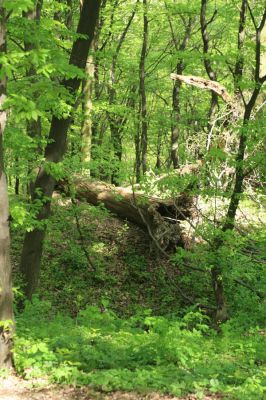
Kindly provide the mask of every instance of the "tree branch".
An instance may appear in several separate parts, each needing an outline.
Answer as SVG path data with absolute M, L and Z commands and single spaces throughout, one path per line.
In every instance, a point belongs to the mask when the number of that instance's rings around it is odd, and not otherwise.
M 233 103 L 233 99 L 224 86 L 219 83 L 215 81 L 209 80 L 202 77 L 195 76 L 189 75 L 180 75 L 172 73 L 169 77 L 174 80 L 178 80 L 195 87 L 206 90 L 210 90 L 214 92 L 223 99 L 224 103 L 232 105 Z
M 265 298 L 264 294 L 257 290 L 253 288 L 253 287 L 239 279 L 234 279 L 234 282 L 248 289 L 258 296 L 260 299 L 264 299 Z

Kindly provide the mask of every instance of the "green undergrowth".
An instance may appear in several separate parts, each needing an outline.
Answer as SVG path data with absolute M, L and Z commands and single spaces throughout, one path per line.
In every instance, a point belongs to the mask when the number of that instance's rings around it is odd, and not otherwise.
M 265 305 L 264 301 L 266 289 L 265 260 L 266 236 L 265 229 L 249 227 L 245 229 L 245 234 L 241 236 L 236 232 L 227 238 L 224 246 L 216 253 L 211 252 L 207 243 L 200 243 L 191 250 L 178 249 L 171 256 L 172 262 L 157 254 L 146 232 L 132 224 L 120 220 L 111 215 L 104 207 L 94 207 L 84 203 L 77 203 L 74 207 L 69 199 L 53 199 L 52 215 L 49 221 L 45 242 L 38 295 L 40 299 L 49 301 L 57 312 L 75 317 L 79 311 L 89 305 L 100 307 L 111 307 L 121 318 L 128 318 L 144 308 L 150 308 L 155 315 L 165 315 L 174 314 L 181 317 L 191 305 L 201 304 L 211 318 L 215 307 L 210 270 L 217 261 L 222 267 L 224 284 L 230 316 L 242 318 L 242 324 L 248 328 L 258 325 L 263 326 L 265 319 Z M 12 260 L 15 267 L 14 282 L 17 289 L 16 296 L 23 291 L 23 284 L 17 272 L 22 247 L 23 231 L 16 218 L 12 225 Z M 210 238 L 213 234 L 213 227 L 205 223 L 199 233 Z M 89 264 L 87 256 L 91 259 Z
M 117 219 L 102 206 L 96 207 L 83 203 L 78 203 L 74 208 L 70 201 L 59 198 L 53 200 L 52 214 L 48 225 L 44 248 L 38 296 L 42 299 L 50 301 L 57 311 L 75 317 L 80 309 L 85 308 L 88 304 L 98 306 L 109 304 L 118 315 L 125 317 L 135 314 L 139 309 L 150 308 L 157 314 L 165 314 L 183 308 L 183 299 L 179 296 L 175 287 L 168 276 L 167 271 L 172 266 L 164 260 L 158 258 L 145 231 L 128 222 Z M 22 292 L 23 284 L 17 272 L 22 248 L 23 230 L 12 224 L 12 258 L 16 268 L 14 279 L 15 286 Z M 171 275 L 175 276 L 179 269 L 174 265 Z M 88 254 L 92 265 L 88 264 Z M 204 283 L 204 290 L 209 286 Z M 207 289 L 211 295 L 210 285 Z M 79 229 L 76 227 L 78 218 Z
M 15 342 L 15 363 L 18 372 L 27 379 L 35 377 L 46 377 L 53 382 L 80 385 L 89 385 L 96 389 L 107 391 L 120 390 L 145 392 L 154 391 L 173 394 L 178 396 L 187 393 L 195 392 L 200 400 L 207 393 L 225 394 L 229 399 L 254 400 L 263 399 L 263 394 L 266 387 L 266 371 L 263 365 L 265 358 L 265 342 L 263 332 L 256 328 L 245 332 L 237 331 L 234 321 L 224 325 L 222 333 L 217 333 L 208 327 L 208 318 L 199 312 L 189 312 L 182 319 L 151 316 L 151 310 L 145 310 L 127 319 L 121 319 L 108 309 L 101 311 L 92 305 L 80 312 L 75 319 L 59 314 L 55 314 L 51 304 L 35 298 L 33 304 L 27 304 L 23 313 L 17 316 L 17 332 Z
M 200 400 L 206 394 L 222 394 L 228 399 L 251 400 L 262 400 L 266 389 L 265 350 L 265 252 L 266 238 L 265 229 L 243 225 L 244 234 L 233 233 L 225 239 L 225 243 L 217 253 L 211 252 L 207 243 L 199 243 L 191 250 L 178 249 L 171 256 L 172 262 L 156 255 L 145 232 L 133 225 L 117 219 L 101 206 L 94 207 L 81 203 L 73 206 L 70 200 L 53 200 L 52 216 L 49 221 L 45 243 L 39 290 L 32 304 L 27 303 L 23 312 L 16 315 L 15 362 L 18 373 L 26 379 L 45 377 L 53 382 L 80 385 L 89 385 L 98 390 L 108 391 L 119 390 L 144 392 L 153 391 L 181 396 L 187 393 L 196 393 Z M 230 320 L 222 326 L 219 333 L 213 330 L 213 311 L 215 304 L 212 287 L 210 269 L 217 261 L 222 266 L 225 291 L 230 316 Z M 12 258 L 15 265 L 15 300 L 20 302 L 23 285 L 17 272 L 23 234 L 23 230 L 13 222 L 12 231 Z M 202 235 L 210 236 L 218 233 L 206 224 L 202 226 Z

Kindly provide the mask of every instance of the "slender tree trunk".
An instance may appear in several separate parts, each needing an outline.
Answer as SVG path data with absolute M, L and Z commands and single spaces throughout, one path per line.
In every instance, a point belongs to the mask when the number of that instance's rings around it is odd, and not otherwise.
M 94 71 L 93 78 L 93 86 L 92 91 L 94 91 L 94 95 L 95 101 L 99 101 L 101 94 L 99 74 L 99 59 L 98 52 L 100 52 L 99 45 L 99 39 L 104 21 L 102 16 L 98 21 L 95 31 L 93 43 L 93 51 L 94 49 L 93 62 Z M 98 150 L 102 145 L 103 136 L 105 129 L 103 128 L 104 122 L 100 121 L 99 115 L 91 115 L 91 151 L 90 156 L 92 161 L 98 159 Z M 98 171 L 92 170 L 91 169 L 90 174 L 93 177 L 98 177 Z M 104 0 L 101 4 L 102 11 L 106 4 L 106 0 Z
M 13 301 L 11 275 L 11 266 L 9 248 L 10 244 L 9 225 L 8 218 L 9 218 L 8 195 L 8 191 L 6 178 L 4 170 L 4 161 L 3 138 L 7 117 L 6 112 L 2 108 L 6 95 L 6 88 L 7 80 L 5 76 L 1 76 L 0 85 L 0 368 L 6 367 L 8 368 L 12 367 L 12 354 L 11 350 L 12 344 L 13 318 L 13 310 L 12 305 Z M 2 0 L 0 0 L 0 54 L 6 53 L 6 15 Z
M 122 138 L 123 126 L 126 120 L 112 111 L 108 113 L 109 122 L 111 134 L 111 138 L 113 146 L 114 158 L 115 165 L 112 173 L 111 180 L 112 184 L 119 185 L 119 177 L 120 165 L 122 158 L 123 151 L 122 142 Z M 116 73 L 118 57 L 121 49 L 133 20 L 136 12 L 136 5 L 125 27 L 118 40 L 118 42 L 112 61 L 110 73 L 109 99 L 109 103 L 112 108 L 117 104 L 117 100 L 116 83 L 117 85 Z
M 224 287 L 222 277 L 222 266 L 217 258 L 214 263 L 214 265 L 211 270 L 211 273 L 213 289 L 216 302 L 216 314 L 215 318 L 217 323 L 222 323 L 228 319 L 228 313 L 226 301 L 224 291 Z M 209 56 L 209 37 L 208 33 L 207 28 L 211 21 L 211 20 L 207 22 L 206 18 L 206 14 L 207 4 L 208 0 L 201 0 L 201 9 L 200 16 L 201 32 L 203 43 L 204 61 L 205 69 L 211 81 L 217 81 L 217 77 L 216 73 L 213 69 Z M 207 124 L 208 131 L 207 150 L 209 150 L 210 144 L 210 134 L 212 127 L 212 120 L 218 106 L 218 95 L 212 90 L 210 105 L 208 113 L 208 126 Z M 213 248 L 214 253 L 217 252 L 220 246 L 220 241 L 214 243 Z M 214 19 L 216 14 L 216 9 L 213 15 L 212 20 Z M 206 172 L 208 172 L 208 167 L 206 164 Z
M 94 61 L 92 53 L 87 59 L 86 70 L 85 69 L 86 74 L 86 78 L 83 82 L 83 102 L 82 106 L 83 110 L 83 121 L 81 131 L 82 144 L 81 149 L 81 157 L 82 161 L 88 163 L 91 159 L 92 132 L 92 107 L 93 87 L 94 81 L 93 83 L 94 73 Z M 85 169 L 88 171 L 88 168 Z
M 236 170 L 235 183 L 227 213 L 226 221 L 223 227 L 223 231 L 232 230 L 234 227 L 236 214 L 239 204 L 241 195 L 243 191 L 243 184 L 245 176 L 244 167 L 244 162 L 245 154 L 247 143 L 247 135 L 248 127 L 251 116 L 251 114 L 260 91 L 262 84 L 257 81 L 257 85 L 250 100 L 245 108 L 245 112 L 243 120 L 243 125 L 241 129 L 238 150 L 236 158 Z
M 65 24 L 66 26 L 69 30 L 72 29 L 73 21 L 73 1 L 71 0 L 67 0 L 68 11 L 67 12 L 65 19 Z
M 18 177 L 16 177 L 15 180 L 15 194 L 18 195 L 19 195 L 19 191 L 20 181 Z
M 163 132 L 160 128 L 158 131 L 157 140 L 156 157 L 156 163 L 155 168 L 159 170 L 160 170 L 162 165 L 161 158 L 162 139 L 163 135 Z
M 141 152 L 140 139 L 140 135 L 139 128 L 137 128 L 137 131 L 134 139 L 135 143 L 135 167 L 136 183 L 139 183 L 141 178 Z
M 65 2 L 68 7 L 67 12 L 63 14 L 61 11 L 55 13 L 54 16 L 54 20 L 61 22 L 63 22 L 65 25 L 69 30 L 72 29 L 73 21 L 73 0 L 57 0 L 59 4 L 60 3 Z
M 211 21 L 214 20 L 216 13 L 216 9 L 213 15 L 211 20 L 207 22 L 206 19 L 206 12 L 208 0 L 201 0 L 201 10 L 200 15 L 201 33 L 203 42 L 204 62 L 205 69 L 208 75 L 210 80 L 217 81 L 217 75 L 215 71 L 212 67 L 212 64 L 209 57 L 209 37 L 208 33 L 207 28 Z M 212 121 L 215 113 L 218 106 L 218 95 L 212 91 L 210 105 L 208 113 L 208 133 L 210 132 L 212 125 Z
M 40 22 L 42 6 L 43 4 L 43 0 L 36 0 L 33 8 L 23 13 L 23 17 L 29 21 L 29 28 L 33 28 L 31 33 L 31 37 L 34 37 L 36 33 L 36 25 Z M 36 157 L 40 156 L 42 152 L 41 141 L 41 119 L 39 116 L 36 121 L 34 120 L 27 121 L 26 126 L 28 136 L 32 138 L 38 142 Z M 36 80 L 36 71 L 35 67 L 31 66 L 28 71 L 26 75 L 30 82 L 34 83 Z M 34 42 L 26 40 L 24 42 L 24 47 L 26 52 L 30 52 L 36 48 Z M 28 187 L 28 191 L 31 196 L 33 195 L 34 182 L 31 180 Z M 32 161 L 29 164 L 29 169 L 28 173 L 31 175 L 33 168 Z M 35 159 L 33 163 L 34 164 Z
M 40 227 L 36 228 L 31 232 L 27 232 L 25 236 L 20 267 L 21 272 L 25 279 L 26 285 L 26 295 L 30 300 L 37 287 L 38 283 L 42 253 L 43 241 L 45 234 L 45 221 L 50 213 L 50 199 L 54 189 L 55 183 L 55 178 L 49 174 L 44 165 L 39 170 L 34 187 L 34 195 L 33 200 L 41 201 L 42 204 L 37 217 L 40 223 Z M 77 33 L 87 36 L 78 39 L 74 42 L 70 58 L 70 64 L 74 65 L 80 68 L 85 69 L 88 54 L 94 35 L 95 28 L 98 18 L 101 0 L 92 1 L 88 0 L 84 0 L 80 16 Z M 53 115 L 49 136 L 49 142 L 45 150 L 45 160 L 49 163 L 57 163 L 61 161 L 66 151 L 66 142 L 68 129 L 72 119 L 70 115 L 65 119 L 59 119 Z M 62 85 L 70 91 L 74 97 L 77 93 L 81 82 L 80 77 L 62 81 Z
M 146 88 L 145 81 L 146 75 L 145 64 L 147 55 L 148 39 L 148 28 L 147 5 L 147 0 L 143 0 L 143 37 L 141 54 L 139 68 L 139 77 L 140 81 L 139 84 L 140 106 L 140 117 L 141 121 L 140 126 L 141 133 L 140 135 L 141 157 L 142 172 L 145 174 L 147 170 L 147 160 L 148 138 L 148 132 L 147 111 L 147 107 Z
M 181 81 L 175 81 L 174 84 L 172 97 L 173 111 L 173 119 L 171 133 L 171 158 L 173 165 L 174 170 L 179 168 L 179 158 L 178 153 L 179 141 L 180 131 L 179 133 L 180 111 L 180 93 L 181 85 L 182 85 Z M 177 74 L 181 74 L 183 72 L 183 68 L 177 68 L 176 71 Z
M 119 165 L 122 159 L 122 147 L 121 128 L 119 125 L 118 119 L 113 111 L 108 114 L 109 124 L 110 128 L 112 144 L 113 145 L 114 161 L 114 167 L 111 176 L 111 183 L 118 185 L 119 181 L 118 177 L 119 173 Z M 116 85 L 116 67 L 118 55 L 121 45 L 116 51 L 115 56 L 113 57 L 110 75 L 109 99 L 110 107 L 114 107 L 116 103 L 116 97 L 117 97 L 115 85 Z
M 178 152 L 180 137 L 180 94 L 182 82 L 177 80 L 174 83 L 172 97 L 172 115 L 171 138 L 171 160 L 173 164 L 174 169 L 178 169 L 180 165 Z M 184 37 L 181 44 L 178 47 L 178 43 L 174 31 L 170 17 L 169 18 L 169 24 L 171 29 L 173 42 L 174 42 L 176 51 L 182 52 L 186 49 L 188 42 L 190 38 L 193 25 L 194 18 L 189 18 L 185 31 Z M 176 74 L 182 75 L 185 67 L 184 60 L 179 59 L 176 66 Z
M 239 101 L 241 100 L 241 91 L 240 86 L 243 74 L 244 62 L 243 49 L 245 36 L 246 14 L 247 8 L 247 4 L 246 0 L 242 0 L 242 3 L 240 13 L 239 21 L 238 40 L 238 51 L 237 60 L 235 66 L 234 76 L 235 94 Z
M 233 230 L 235 223 L 236 215 L 240 200 L 241 195 L 243 192 L 243 184 L 245 176 L 244 162 L 247 143 L 249 122 L 263 83 L 266 81 L 266 75 L 260 78 L 261 54 L 261 33 L 265 25 L 266 19 L 266 8 L 259 25 L 260 26 L 255 26 L 256 34 L 255 60 L 254 83 L 254 89 L 249 101 L 245 105 L 245 109 L 242 127 L 240 131 L 239 145 L 236 157 L 236 170 L 235 183 L 228 208 L 225 222 L 222 228 L 222 232 Z M 216 319 L 222 322 L 228 318 L 222 282 L 222 268 L 218 260 L 216 264 L 212 269 L 212 275 L 217 307 L 217 312 Z M 239 33 L 243 32 L 245 20 L 245 14 L 246 10 L 242 2 L 242 7 L 240 13 L 240 24 Z M 242 59 L 239 64 L 236 64 L 237 78 L 241 78 L 243 69 Z M 218 249 L 223 244 L 223 240 L 219 239 L 215 248 Z M 251 17 L 253 17 L 251 8 L 250 10 Z M 240 45 L 238 41 L 238 49 Z M 241 47 L 243 44 L 241 41 Z
M 16 170 L 15 179 L 15 194 L 17 195 L 19 194 L 20 182 L 18 170 L 18 165 L 19 161 L 18 157 L 15 157 L 15 172 Z

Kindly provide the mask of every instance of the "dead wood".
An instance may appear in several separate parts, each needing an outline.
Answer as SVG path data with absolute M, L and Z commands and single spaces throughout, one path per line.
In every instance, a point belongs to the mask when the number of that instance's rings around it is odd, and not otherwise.
M 178 80 L 185 83 L 201 89 L 211 90 L 211 91 L 215 92 L 218 96 L 222 98 L 225 103 L 232 105 L 233 103 L 233 99 L 227 91 L 225 87 L 219 83 L 215 81 L 209 80 L 202 77 L 195 76 L 189 75 L 188 76 L 175 74 L 176 73 L 172 73 L 170 76 L 172 80 Z
M 179 222 L 192 215 L 192 208 L 194 200 L 188 193 L 181 193 L 174 199 L 161 199 L 157 197 L 149 196 L 139 191 L 135 191 L 131 188 L 118 187 L 102 182 L 91 181 L 82 177 L 78 177 L 74 179 L 73 186 L 75 189 L 75 198 L 89 203 L 95 205 L 103 204 L 107 209 L 121 218 L 129 221 L 151 232 L 158 244 L 164 249 L 178 245 L 183 247 L 185 239 Z M 64 192 L 68 191 L 67 185 L 61 182 L 59 186 Z

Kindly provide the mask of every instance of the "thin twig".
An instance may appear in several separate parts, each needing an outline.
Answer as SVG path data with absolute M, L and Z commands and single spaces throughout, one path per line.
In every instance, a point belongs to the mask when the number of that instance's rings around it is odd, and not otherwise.
M 74 215 L 76 223 L 77 230 L 79 234 L 81 247 L 84 253 L 90 267 L 91 268 L 95 271 L 96 271 L 96 269 L 94 265 L 86 248 L 85 241 L 80 224 L 78 215 L 76 211 L 77 204 L 75 199 L 71 195 L 71 202 L 73 207 Z
M 248 289 L 258 296 L 260 299 L 264 299 L 265 297 L 265 295 L 259 291 L 253 288 L 253 287 L 239 279 L 234 279 L 234 282 Z

